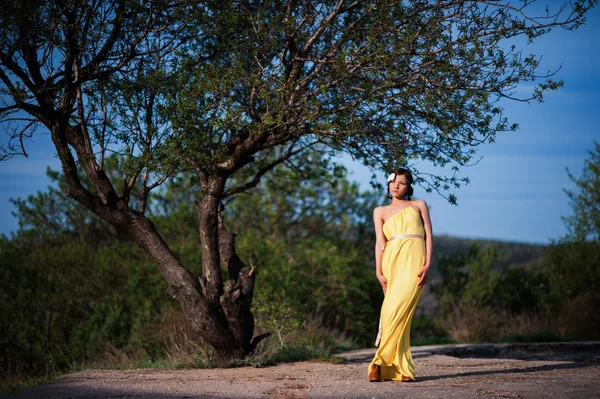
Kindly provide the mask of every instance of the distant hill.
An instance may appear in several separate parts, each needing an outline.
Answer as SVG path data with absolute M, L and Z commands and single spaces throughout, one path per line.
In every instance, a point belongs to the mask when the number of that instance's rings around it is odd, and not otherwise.
M 438 276 L 435 272 L 436 261 L 438 257 L 455 255 L 466 252 L 474 243 L 482 247 L 497 245 L 501 257 L 496 267 L 500 270 L 509 265 L 517 265 L 528 266 L 533 264 L 540 260 L 547 247 L 548 246 L 542 245 L 510 242 L 502 241 L 469 239 L 459 238 L 444 235 L 440 236 L 434 236 L 433 242 L 434 252 L 434 258 L 432 262 L 432 268 L 433 276 Z

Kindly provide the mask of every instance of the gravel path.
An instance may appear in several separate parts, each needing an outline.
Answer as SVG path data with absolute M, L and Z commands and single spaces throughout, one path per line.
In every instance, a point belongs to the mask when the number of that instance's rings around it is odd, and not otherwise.
M 294 398 L 412 398 L 426 399 L 457 398 L 463 399 L 478 398 L 600 398 L 600 342 L 579 343 L 525 344 L 448 345 L 415 347 L 413 351 L 418 381 L 414 383 L 385 382 L 372 384 L 367 381 L 367 366 L 375 352 L 373 348 L 341 354 L 348 360 L 343 365 L 312 361 L 283 364 L 274 367 L 260 368 L 245 367 L 228 369 L 174 370 L 141 369 L 133 370 L 87 370 L 61 377 L 49 382 L 3 397 L 8 399 L 57 398 L 87 399 L 98 398 L 167 398 L 171 399 L 194 398 L 269 398 L 273 399 Z

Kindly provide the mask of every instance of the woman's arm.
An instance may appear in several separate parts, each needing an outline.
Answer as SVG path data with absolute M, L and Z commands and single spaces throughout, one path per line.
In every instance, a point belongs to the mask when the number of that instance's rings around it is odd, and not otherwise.
M 416 206 L 419 208 L 423 222 L 425 233 L 426 259 L 424 264 L 418 274 L 419 280 L 418 284 L 421 288 L 426 284 L 427 276 L 431 262 L 433 250 L 432 230 L 432 226 L 429 213 L 427 204 L 424 200 L 416 201 Z
M 374 226 L 376 235 L 375 254 L 376 272 L 376 276 L 380 283 L 382 287 L 385 296 L 387 285 L 387 279 L 383 276 L 382 267 L 382 259 L 385 246 L 387 242 L 384 235 L 383 230 L 383 221 L 382 214 L 383 210 L 382 207 L 376 207 L 373 212 Z

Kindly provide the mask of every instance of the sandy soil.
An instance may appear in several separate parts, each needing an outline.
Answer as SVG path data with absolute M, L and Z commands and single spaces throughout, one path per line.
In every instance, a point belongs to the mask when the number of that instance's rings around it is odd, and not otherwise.
M 262 398 L 280 399 L 287 398 L 413 398 L 427 399 L 448 398 L 600 398 L 600 342 L 585 343 L 450 345 L 415 347 L 413 351 L 418 381 L 413 383 L 386 382 L 372 383 L 367 382 L 367 366 L 375 352 L 373 348 L 341 354 L 348 360 L 344 365 L 310 361 L 284 364 L 265 368 L 244 367 L 231 369 L 169 370 L 142 369 L 134 370 L 88 370 L 60 377 L 55 380 L 4 397 L 8 399 L 55 398 L 89 399 L 94 398 Z

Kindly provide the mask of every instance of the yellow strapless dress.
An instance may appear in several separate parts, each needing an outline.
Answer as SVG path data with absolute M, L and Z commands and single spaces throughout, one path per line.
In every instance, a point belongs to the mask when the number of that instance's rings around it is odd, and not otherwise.
M 377 351 L 373 360 L 369 366 L 369 372 L 374 365 L 380 365 L 382 380 L 396 380 L 400 381 L 403 376 L 415 379 L 414 365 L 410 349 L 410 328 L 413 315 L 423 289 L 418 286 L 418 274 L 426 259 L 425 239 L 410 237 L 393 238 L 398 235 L 403 234 L 419 235 L 423 238 L 425 233 L 419 211 L 412 205 L 404 209 L 385 221 L 383 228 L 384 234 L 388 240 L 382 258 L 382 272 L 388 282 L 386 293 L 382 306 L 380 318 L 381 328 L 381 340 Z

